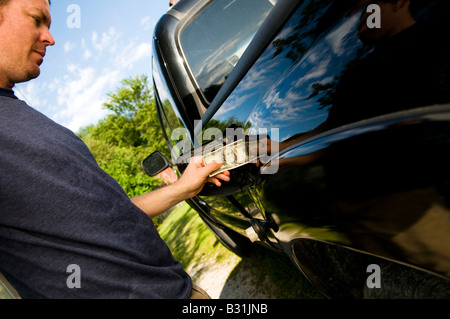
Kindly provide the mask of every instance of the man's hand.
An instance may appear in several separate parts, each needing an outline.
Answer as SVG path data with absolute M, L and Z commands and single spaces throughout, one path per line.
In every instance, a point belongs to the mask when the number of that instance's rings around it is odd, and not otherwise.
M 187 198 L 191 198 L 201 192 L 206 183 L 210 182 L 214 184 L 219 187 L 222 185 L 221 181 L 230 181 L 230 175 L 229 171 L 225 171 L 213 177 L 209 177 L 209 174 L 218 169 L 224 164 L 221 163 L 213 162 L 204 167 L 202 157 L 192 157 L 190 162 L 183 174 L 181 178 L 175 183 L 180 190 L 185 194 Z
M 224 164 L 213 162 L 204 167 L 202 157 L 193 157 L 180 179 L 174 183 L 166 187 L 161 188 L 154 191 L 131 199 L 132 202 L 152 218 L 166 211 L 184 200 L 191 198 L 200 193 L 206 183 L 211 182 L 217 186 L 221 186 L 221 181 L 230 181 L 230 175 L 229 171 L 225 171 L 213 177 L 209 177 L 209 174 L 218 169 Z

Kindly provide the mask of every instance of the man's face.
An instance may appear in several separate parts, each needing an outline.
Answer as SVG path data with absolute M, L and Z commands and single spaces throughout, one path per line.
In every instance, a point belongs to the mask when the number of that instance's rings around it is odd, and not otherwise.
M 39 76 L 40 72 L 39 66 L 42 64 L 47 46 L 54 45 L 55 42 L 49 31 L 51 20 L 48 0 L 11 0 L 4 6 L 0 7 L 0 87 L 10 89 L 17 83 L 24 82 Z
M 400 17 L 397 16 L 396 4 L 389 2 L 379 2 L 380 12 L 381 28 L 379 29 L 376 28 L 370 29 L 367 26 L 367 19 L 371 13 L 364 13 L 361 18 L 360 25 L 358 32 L 358 35 L 363 43 L 375 43 L 380 40 L 393 36 L 393 28 Z

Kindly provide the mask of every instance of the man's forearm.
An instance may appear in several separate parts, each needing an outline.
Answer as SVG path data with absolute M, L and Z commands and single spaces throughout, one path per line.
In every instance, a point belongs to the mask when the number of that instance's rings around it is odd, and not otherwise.
M 133 203 L 147 214 L 151 218 L 155 217 L 171 208 L 181 202 L 185 200 L 193 197 L 199 193 L 207 182 L 213 183 L 217 186 L 221 186 L 219 179 L 226 181 L 230 180 L 228 170 L 214 177 L 209 177 L 209 174 L 218 169 L 222 166 L 222 163 L 211 163 L 204 167 L 200 159 L 197 159 L 190 162 L 180 179 L 171 185 L 158 189 L 154 191 L 131 199 Z
M 137 197 L 131 198 L 131 201 L 138 207 L 146 213 L 149 217 L 153 218 L 166 211 L 184 200 L 188 199 L 188 195 L 184 194 L 183 190 L 178 188 L 176 182 L 174 184 L 164 187 Z

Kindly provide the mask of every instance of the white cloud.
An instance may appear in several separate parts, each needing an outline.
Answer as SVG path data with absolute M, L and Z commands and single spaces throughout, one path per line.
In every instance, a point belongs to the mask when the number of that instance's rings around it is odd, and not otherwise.
M 144 58 L 150 58 L 152 50 L 152 46 L 151 43 L 144 42 L 139 45 L 135 45 L 135 43 L 131 42 L 125 47 L 120 50 L 117 54 L 115 58 L 114 64 L 117 68 L 128 69 L 133 68 L 134 64 L 138 61 Z
M 85 60 L 86 60 L 90 59 L 93 55 L 92 51 L 88 48 L 87 49 L 86 41 L 83 37 L 81 40 L 82 48 L 84 50 L 82 55 Z
M 83 54 L 83 58 L 86 60 L 87 60 L 92 57 L 92 53 L 89 49 L 85 49 L 87 50 L 84 50 Z
M 70 73 L 74 73 L 76 71 L 77 67 L 75 64 L 69 64 L 67 65 L 67 69 Z
M 147 17 L 142 18 L 140 24 L 143 28 L 145 31 L 153 29 L 155 25 L 155 23 L 154 19 L 150 16 L 145 16 Z
M 42 89 L 40 85 L 39 85 L 35 82 L 31 81 L 20 85 L 16 85 L 14 90 L 17 97 L 22 100 L 26 102 L 29 106 L 36 107 L 42 105 L 42 101 L 39 97 L 39 96 L 38 92 Z
M 341 25 L 328 35 L 326 36 L 325 40 L 328 41 L 332 48 L 335 55 L 341 56 L 345 54 L 346 46 L 343 44 L 346 38 L 344 35 L 354 33 L 352 34 L 356 34 L 355 29 L 356 31 L 356 26 L 359 22 L 359 18 L 357 15 L 353 15 L 353 16 L 349 18 Z
M 94 31 L 92 34 L 91 39 L 93 45 L 96 50 L 102 52 L 107 52 L 113 54 L 116 52 L 117 48 L 117 43 L 122 34 L 121 33 L 117 33 L 114 27 L 110 27 L 108 31 L 109 32 L 103 32 L 100 37 L 97 32 Z
M 73 42 L 69 41 L 66 41 L 64 45 L 64 52 L 67 53 L 71 51 L 76 48 L 76 46 Z
M 109 112 L 102 107 L 107 98 L 106 93 L 113 91 L 119 86 L 123 76 L 120 70 L 114 70 L 104 69 L 100 72 L 92 67 L 86 67 L 82 68 L 78 65 L 74 64 L 70 64 L 66 66 L 67 73 L 61 78 L 55 78 L 49 82 L 32 81 L 16 85 L 15 90 L 16 96 L 31 106 L 49 117 L 56 122 L 68 128 L 76 133 L 80 128 L 91 124 L 95 124 Z M 47 98 L 54 99 L 50 103 Z
M 73 131 L 78 131 L 81 127 L 96 123 L 108 113 L 102 106 L 105 101 L 106 93 L 113 90 L 118 84 L 121 79 L 120 71 L 116 70 L 104 70 L 99 74 L 93 67 L 80 68 L 72 64 L 68 68 L 69 74 L 64 77 L 63 86 L 59 86 L 57 90 L 57 104 L 61 109 L 54 114 L 53 119 L 62 125 L 67 127 Z

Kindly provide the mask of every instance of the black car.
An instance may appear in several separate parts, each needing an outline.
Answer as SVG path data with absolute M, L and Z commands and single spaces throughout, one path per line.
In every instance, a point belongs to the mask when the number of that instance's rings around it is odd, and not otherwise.
M 153 51 L 153 81 L 158 113 L 174 163 L 183 171 L 187 159 L 197 152 L 208 155 L 230 149 L 243 152 L 245 158 L 231 169 L 231 181 L 219 188 L 211 184 L 189 202 L 225 246 L 238 254 L 246 254 L 256 242 L 288 255 L 309 280 L 325 295 L 331 298 L 448 298 L 450 294 L 450 98 L 449 0 L 378 1 L 344 0 L 181 0 L 162 17 L 155 29 Z M 258 155 L 249 158 L 255 145 Z

